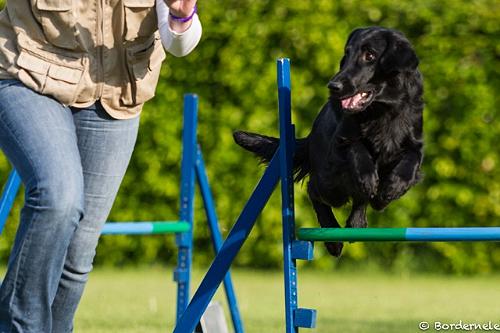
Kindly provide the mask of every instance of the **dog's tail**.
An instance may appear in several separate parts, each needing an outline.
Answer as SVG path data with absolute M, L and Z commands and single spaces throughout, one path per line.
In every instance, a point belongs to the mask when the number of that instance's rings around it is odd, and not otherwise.
M 233 136 L 236 143 L 245 149 L 253 153 L 264 163 L 269 163 L 275 152 L 279 146 L 279 139 L 277 138 L 266 136 L 259 134 L 242 131 L 234 131 Z M 298 181 L 302 180 L 310 171 L 310 167 L 308 155 L 308 139 L 306 138 L 296 139 L 296 141 L 293 164 L 294 180 Z

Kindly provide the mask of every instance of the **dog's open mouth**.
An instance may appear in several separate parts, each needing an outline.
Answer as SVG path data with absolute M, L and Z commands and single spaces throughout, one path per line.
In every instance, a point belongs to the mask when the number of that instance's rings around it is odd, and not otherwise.
M 371 91 L 363 91 L 351 96 L 346 98 L 340 99 L 341 103 L 343 109 L 350 111 L 354 111 L 354 112 L 363 110 L 371 101 L 373 96 L 373 92 Z

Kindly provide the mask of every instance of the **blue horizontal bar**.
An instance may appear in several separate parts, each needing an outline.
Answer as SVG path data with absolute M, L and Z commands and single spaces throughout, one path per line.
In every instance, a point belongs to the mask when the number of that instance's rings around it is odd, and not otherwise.
M 173 229 L 178 229 L 178 226 L 183 228 L 180 229 L 185 229 L 183 225 L 182 221 L 155 221 L 151 222 L 116 222 L 106 223 L 103 229 L 102 234 L 109 235 L 115 235 L 119 234 L 128 235 L 142 235 L 149 234 L 170 233 L 177 231 L 164 231 L 162 227 L 167 227 L 171 224 Z
M 106 223 L 103 229 L 102 234 L 148 234 L 152 233 L 153 227 L 151 223 L 130 223 L 124 222 L 126 223 Z
M 407 228 L 406 233 L 406 240 L 411 241 L 500 241 L 500 227 L 458 227 L 456 228 Z

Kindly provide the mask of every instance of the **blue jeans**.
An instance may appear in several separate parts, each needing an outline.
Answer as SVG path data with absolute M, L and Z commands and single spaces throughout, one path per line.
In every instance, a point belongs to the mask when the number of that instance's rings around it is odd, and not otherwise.
M 137 136 L 139 118 L 116 120 L 107 115 L 99 103 L 81 109 L 64 106 L 52 98 L 35 93 L 17 80 L 0 80 L 0 147 L 19 173 L 25 186 L 25 203 L 21 213 L 20 223 L 9 259 L 8 269 L 0 289 L 0 333 L 60 333 L 73 331 L 73 318 L 91 269 L 100 232 L 108 215 L 129 162 Z

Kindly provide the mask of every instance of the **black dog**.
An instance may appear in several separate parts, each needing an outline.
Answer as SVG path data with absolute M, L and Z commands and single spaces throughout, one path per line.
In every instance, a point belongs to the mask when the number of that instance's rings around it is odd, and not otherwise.
M 392 201 L 400 197 L 419 180 L 423 153 L 422 129 L 423 91 L 422 77 L 417 68 L 418 59 L 408 40 L 398 31 L 377 27 L 353 30 L 345 46 L 345 53 L 340 63 L 340 70 L 329 82 L 330 97 L 315 120 L 311 133 L 306 138 L 297 139 L 294 163 L 297 181 L 309 174 L 308 192 L 321 227 L 340 227 L 330 207 L 340 207 L 352 199 L 352 210 L 345 227 L 367 227 L 366 208 L 369 203 L 375 210 L 382 210 Z M 279 145 L 278 139 L 237 130 L 234 134 L 235 141 L 244 148 L 253 152 L 265 161 L 269 161 Z M 339 256 L 342 250 L 342 242 L 330 242 L 325 244 L 332 255 Z

